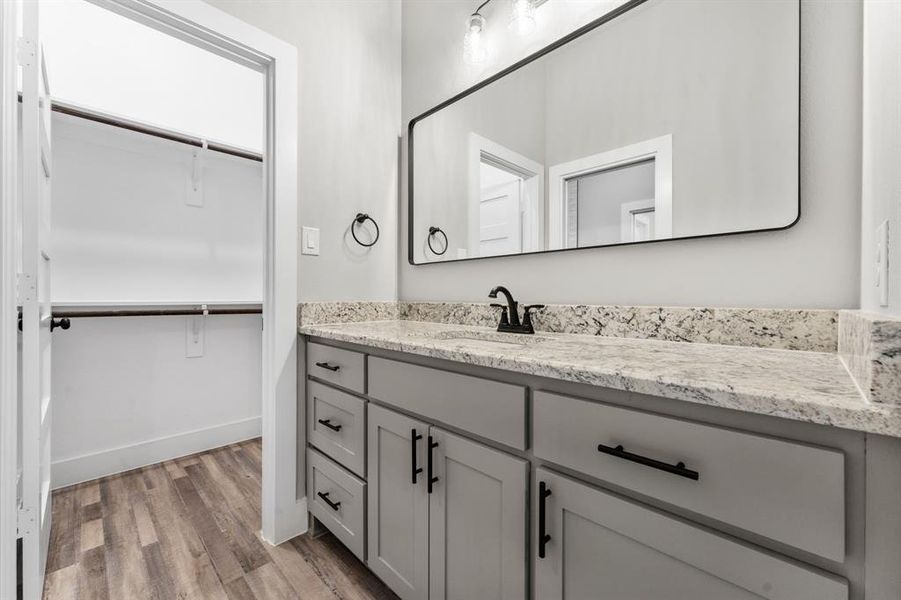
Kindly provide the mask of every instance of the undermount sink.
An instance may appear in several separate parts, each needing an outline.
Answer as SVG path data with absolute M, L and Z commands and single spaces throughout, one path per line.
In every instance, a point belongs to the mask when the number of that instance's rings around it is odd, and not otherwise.
M 505 333 L 493 331 L 446 331 L 436 335 L 436 339 L 466 342 L 485 342 L 493 344 L 503 344 L 513 346 L 520 346 L 531 345 L 546 340 L 543 336 L 521 334 Z

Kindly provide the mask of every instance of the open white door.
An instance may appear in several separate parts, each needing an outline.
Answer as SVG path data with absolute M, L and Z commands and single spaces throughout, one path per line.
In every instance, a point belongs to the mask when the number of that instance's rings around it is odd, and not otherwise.
M 50 385 L 51 332 L 53 323 L 50 301 L 50 182 L 51 166 L 50 143 L 50 100 L 39 36 L 38 0 L 27 0 L 22 4 L 24 29 L 19 48 L 20 62 L 22 66 L 22 217 L 22 272 L 19 277 L 19 298 L 22 308 L 22 406 L 22 493 L 19 520 L 20 533 L 23 539 L 23 597 L 28 600 L 41 598 L 51 524 L 50 471 L 51 398 Z
M 522 232 L 523 226 L 522 193 L 523 182 L 519 177 L 513 177 L 509 181 L 481 189 L 479 217 L 479 257 L 513 254 L 522 252 Z

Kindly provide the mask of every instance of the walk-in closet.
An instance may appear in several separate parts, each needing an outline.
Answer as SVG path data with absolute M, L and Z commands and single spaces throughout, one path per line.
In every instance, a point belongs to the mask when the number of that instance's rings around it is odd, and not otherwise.
M 41 13 L 47 79 L 54 104 L 50 117 L 52 172 L 50 215 L 52 238 L 50 299 L 59 328 L 53 333 L 51 459 L 53 489 L 261 435 L 261 353 L 264 215 L 262 157 L 264 79 L 261 73 L 94 4 L 79 1 L 43 3 Z

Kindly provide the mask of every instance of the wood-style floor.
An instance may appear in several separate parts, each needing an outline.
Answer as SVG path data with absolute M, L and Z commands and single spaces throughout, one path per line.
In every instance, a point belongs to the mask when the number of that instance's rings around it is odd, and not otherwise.
M 60 490 L 53 494 L 53 524 L 44 594 L 44 600 L 244 600 L 393 599 L 397 597 L 329 533 L 316 539 L 304 535 L 274 548 L 260 539 L 261 442 L 253 440 Z

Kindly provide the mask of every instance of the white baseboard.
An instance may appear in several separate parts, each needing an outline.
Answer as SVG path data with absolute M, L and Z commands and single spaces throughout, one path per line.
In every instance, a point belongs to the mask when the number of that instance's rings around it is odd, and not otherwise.
M 52 487 L 56 489 L 180 457 L 261 436 L 261 417 L 254 417 L 247 419 L 146 441 L 131 445 L 53 462 L 51 467 Z

